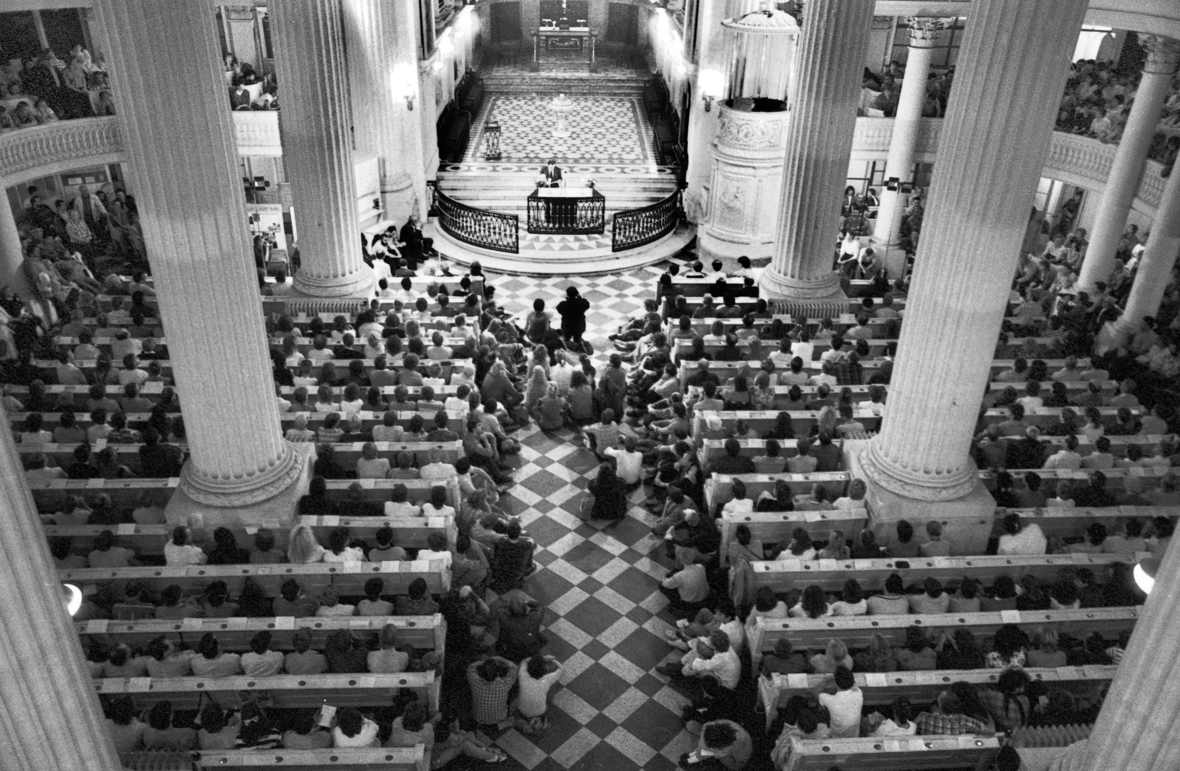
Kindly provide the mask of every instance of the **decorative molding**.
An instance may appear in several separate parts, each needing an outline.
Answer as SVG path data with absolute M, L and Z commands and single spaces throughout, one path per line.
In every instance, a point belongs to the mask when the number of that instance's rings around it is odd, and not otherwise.
M 717 200 L 715 225 L 722 229 L 740 233 L 745 231 L 750 208 L 749 184 L 751 180 L 727 176 L 722 178 Z
M 254 21 L 255 17 L 255 6 L 251 5 L 235 4 L 233 5 L 222 5 L 221 8 L 225 18 L 228 21 Z
M 62 121 L 0 134 L 0 177 L 5 187 L 81 165 L 114 162 L 123 159 L 124 149 L 118 119 L 112 116 Z
M 720 114 L 717 137 L 719 143 L 737 148 L 756 150 L 778 150 L 782 144 L 787 113 L 745 113 L 723 108 Z
M 1146 51 L 1147 56 L 1143 69 L 1144 73 L 1165 75 L 1169 77 L 1176 72 L 1177 66 L 1180 61 L 1180 41 L 1158 35 L 1139 35 L 1139 42 Z
M 942 475 L 933 474 L 924 469 L 911 469 L 898 466 L 885 457 L 881 449 L 880 437 L 876 437 L 860 450 L 857 459 L 860 469 L 868 479 L 889 491 L 912 500 L 935 502 L 959 499 L 967 495 L 979 484 L 977 471 L 974 464 L 970 462 L 963 467 Z
M 238 153 L 244 156 L 279 156 L 283 155 L 279 130 L 279 111 L 236 111 L 232 113 L 235 132 L 235 137 Z
M 954 17 L 908 16 L 905 20 L 909 33 L 909 46 L 916 48 L 930 48 L 935 45 L 942 31 L 953 26 L 956 20 Z

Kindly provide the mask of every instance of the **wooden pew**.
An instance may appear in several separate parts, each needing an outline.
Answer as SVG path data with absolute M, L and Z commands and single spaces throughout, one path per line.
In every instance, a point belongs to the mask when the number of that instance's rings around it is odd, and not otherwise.
M 795 559 L 751 562 L 756 587 L 768 586 L 778 593 L 815 584 L 830 592 L 839 591 L 847 578 L 856 578 L 866 591 L 874 592 L 882 590 L 886 577 L 897 572 L 907 584 L 919 583 L 929 576 L 944 582 L 970 577 L 989 585 L 1000 575 L 1008 575 L 1018 582 L 1024 575 L 1032 574 L 1043 580 L 1053 579 L 1063 567 L 1087 568 L 1099 574 L 1108 565 L 1116 562 L 1132 566 L 1144 555 L 1122 554 L 1063 554 L 1065 555 L 1007 556 L 994 555 L 896 560 L 892 558 L 802 561 Z
M 781 479 L 789 483 L 795 495 L 811 491 L 813 484 L 823 484 L 826 490 L 843 495 L 852 475 L 846 471 L 816 472 L 806 474 L 781 473 L 777 474 L 744 474 L 738 475 L 714 474 L 705 482 L 705 497 L 708 510 L 713 511 L 717 506 L 725 503 L 732 499 L 732 480 L 741 479 L 746 485 L 748 498 L 756 500 L 762 491 L 773 492 L 774 482 Z
M 898 343 L 897 339 L 882 338 L 867 340 L 871 355 L 878 356 L 884 355 L 890 346 Z M 813 355 L 812 360 L 815 366 L 819 366 L 819 360 L 821 355 L 831 348 L 830 340 L 821 340 L 814 343 Z M 692 347 L 691 341 L 682 339 L 677 341 L 674 354 L 678 357 L 685 356 L 691 353 Z M 706 342 L 704 348 L 705 352 L 709 355 L 714 357 L 726 347 L 722 343 Z M 768 353 L 778 350 L 778 343 L 768 338 L 762 341 L 764 351 Z M 739 341 L 737 348 L 743 355 L 748 355 L 750 347 L 743 341 Z M 846 341 L 843 349 L 846 353 L 854 350 L 856 341 Z
M 280 414 L 279 419 L 284 431 L 294 427 L 298 415 L 305 415 L 308 420 L 308 428 L 313 431 L 322 423 L 328 413 L 303 412 Z M 446 411 L 448 418 L 447 428 L 461 436 L 466 433 L 466 420 L 468 413 L 464 411 Z M 434 430 L 433 418 L 434 410 L 420 412 L 397 412 L 397 425 L 407 426 L 414 415 L 420 415 L 425 419 L 428 430 Z M 383 424 L 384 412 L 361 411 L 356 414 L 360 417 L 364 430 L 370 430 L 375 426 Z M 126 417 L 130 427 L 143 426 L 151 416 L 147 413 L 128 413 Z M 44 422 L 52 427 L 60 421 L 61 413 L 43 413 Z M 86 429 L 91 423 L 89 413 L 78 413 L 76 417 L 77 425 Z M 28 413 L 13 413 L 8 417 L 13 425 L 17 425 L 27 417 Z
M 246 578 L 250 578 L 271 596 L 277 596 L 282 584 L 289 579 L 295 579 L 308 592 L 314 594 L 331 587 L 341 596 L 363 596 L 363 586 L 368 579 L 378 577 L 384 579 L 387 594 L 406 594 L 411 582 L 419 577 L 426 580 L 430 594 L 445 594 L 450 588 L 450 570 L 443 560 L 406 560 L 380 563 L 344 563 L 300 565 L 245 565 L 166 567 L 91 568 L 58 571 L 61 581 L 81 586 L 117 581 L 139 580 L 159 591 L 175 583 L 186 591 L 199 591 L 212 581 L 225 581 L 231 593 L 239 592 Z
M 1171 467 L 1144 466 L 1126 468 L 1115 468 L 1103 470 L 1108 491 L 1118 491 L 1124 488 L 1123 481 L 1130 476 L 1138 477 L 1144 491 L 1155 488 L 1163 476 L 1172 471 Z M 1044 469 L 1023 471 L 1011 471 L 1015 481 L 1023 480 L 1025 473 L 1036 473 L 1042 480 L 1042 489 L 1049 491 L 1055 490 L 1059 480 L 1073 480 L 1075 484 L 1086 485 L 1092 470 Z M 990 471 L 980 471 L 979 476 L 982 483 L 991 490 L 995 490 L 995 474 Z
M 308 629 L 312 636 L 312 648 L 322 650 L 330 633 L 342 629 L 358 634 L 378 634 L 388 623 L 397 628 L 399 642 L 421 650 L 434 650 L 445 655 L 446 623 L 440 613 L 429 616 L 282 617 L 262 618 L 204 619 L 197 618 L 170 620 L 143 619 L 133 620 L 95 620 L 76 622 L 75 627 L 79 635 L 85 637 L 99 637 L 112 644 L 124 643 L 133 646 L 143 647 L 159 636 L 176 636 L 191 643 L 207 633 L 215 633 L 222 650 L 249 651 L 251 639 L 257 632 L 272 631 L 272 650 L 286 650 L 292 647 L 295 630 Z
M 997 508 L 991 537 L 998 538 L 1003 534 L 1003 518 L 1008 513 L 1019 513 L 1024 524 L 1037 524 L 1047 536 L 1070 537 L 1083 536 L 1089 525 L 1098 522 L 1106 526 L 1109 533 L 1114 534 L 1120 527 L 1123 520 L 1135 518 L 1145 522 L 1161 515 L 1173 520 L 1180 519 L 1180 506 L 1119 506 L 1096 508 L 1065 508 L 1049 507 L 1042 509 L 1007 509 Z
M 761 371 L 762 362 L 757 360 L 728 362 L 722 361 L 709 361 L 709 369 L 724 385 L 730 379 L 736 376 L 747 366 L 756 374 Z M 680 393 L 686 393 L 688 377 L 696 372 L 697 367 L 695 362 L 681 364 L 678 373 Z M 860 364 L 864 370 L 864 377 L 866 381 L 879 370 L 884 361 L 872 359 L 868 360 L 861 359 Z M 812 374 L 817 374 L 821 371 L 817 361 L 811 366 L 805 366 L 804 370 Z M 776 372 L 787 368 L 777 367 Z
M 168 678 L 106 678 L 93 680 L 97 694 L 109 696 L 127 694 L 134 698 L 137 708 L 148 708 L 162 700 L 170 700 L 177 709 L 194 709 L 204 695 L 225 706 L 236 706 L 240 692 L 264 692 L 270 696 L 272 706 L 281 709 L 318 707 L 328 702 L 337 707 L 351 706 L 365 708 L 387 706 L 402 688 L 412 689 L 424 698 L 432 714 L 438 711 L 441 677 L 432 671 L 423 673 L 369 674 L 275 675 L 263 677 L 234 676 L 217 678 L 192 677 Z
M 700 444 L 710 437 L 706 425 L 708 417 L 715 416 L 721 420 L 722 430 L 731 430 L 736 427 L 737 420 L 745 420 L 752 431 L 761 434 L 767 432 L 774 428 L 780 410 L 723 410 L 719 411 L 694 411 L 691 433 L 694 443 Z M 883 410 L 869 402 L 862 402 L 854 406 L 854 419 L 863 424 L 867 431 L 877 431 L 880 427 Z M 820 410 L 803 410 L 801 411 L 788 411 L 795 433 L 800 436 L 807 436 L 818 420 Z M 841 437 L 837 436 L 832 439 L 838 442 Z
M 196 759 L 192 761 L 194 771 L 242 771 L 246 769 L 266 768 L 337 769 L 341 771 L 429 771 L 431 758 L 424 745 L 419 744 L 411 748 L 392 748 L 293 750 L 284 749 L 262 750 L 257 749 L 205 750 L 195 753 Z
M 156 496 L 169 496 L 179 484 L 179 478 L 158 479 L 137 478 L 133 479 L 109 479 L 33 481 L 29 484 L 39 511 L 55 511 L 64 505 L 67 496 L 90 496 L 100 494 L 109 494 L 115 507 L 134 507 L 144 493 Z M 391 491 L 398 483 L 407 486 L 410 500 L 418 504 L 429 499 L 433 486 L 440 485 L 447 489 L 447 504 L 457 509 L 461 504 L 458 482 L 454 477 L 446 480 L 327 480 L 327 492 L 330 500 L 343 501 L 350 486 L 357 483 L 361 488 L 362 501 L 381 503 L 390 500 Z M 263 526 L 279 528 L 285 526 L 277 522 L 269 523 L 264 521 Z M 52 517 L 44 514 L 43 519 Z
M 1142 611 L 1138 607 L 1092 608 L 1072 610 L 1018 611 L 931 614 L 846 616 L 815 619 L 778 619 L 758 618 L 749 635 L 749 647 L 755 669 L 765 653 L 772 652 L 779 639 L 789 639 L 796 650 L 824 648 L 830 639 L 839 639 L 850 649 L 867 648 L 875 634 L 883 635 L 893 646 L 904 646 L 908 628 L 919 628 L 929 635 L 939 630 L 967 629 L 978 638 L 989 638 L 1004 624 L 1028 625 L 1034 628 L 1049 626 L 1060 632 L 1069 632 L 1082 638 L 1096 631 L 1112 638 L 1124 631 L 1133 629 Z
M 345 517 L 323 516 L 300 516 L 292 523 L 292 527 L 302 524 L 310 526 L 320 543 L 326 545 L 331 531 L 338 527 L 349 528 L 351 537 L 366 540 L 374 547 L 374 534 L 387 525 L 394 531 L 394 543 L 400 547 L 422 549 L 427 547 L 427 539 L 431 533 L 440 531 L 447 535 L 448 544 L 454 545 L 457 534 L 454 518 L 449 516 Z M 134 549 L 141 555 L 162 556 L 165 544 L 170 542 L 173 526 L 167 524 L 157 525 L 122 524 L 111 527 L 99 525 L 65 526 L 47 525 L 43 528 L 47 538 L 71 537 L 75 553 L 88 553 L 93 547 L 94 540 L 103 530 L 112 530 L 120 544 Z M 231 528 L 242 547 L 248 547 L 257 527 Z M 278 548 L 286 550 L 286 529 L 279 529 L 275 534 Z
M 791 752 L 782 771 L 828 771 L 832 768 L 844 768 L 871 769 L 875 771 L 940 771 L 947 768 L 984 770 L 1002 747 L 997 737 L 932 735 L 887 739 L 867 737 L 863 738 L 811 740 L 791 739 Z
M 865 508 L 853 511 L 835 510 L 831 511 L 740 513 L 724 513 L 717 522 L 721 536 L 720 559 L 723 565 L 729 565 L 728 552 L 731 543 L 736 543 L 735 529 L 740 525 L 744 525 L 750 529 L 752 538 L 768 545 L 788 540 L 795 528 L 803 528 L 817 541 L 827 541 L 832 530 L 840 530 L 851 543 L 857 532 L 864 528 L 868 516 Z

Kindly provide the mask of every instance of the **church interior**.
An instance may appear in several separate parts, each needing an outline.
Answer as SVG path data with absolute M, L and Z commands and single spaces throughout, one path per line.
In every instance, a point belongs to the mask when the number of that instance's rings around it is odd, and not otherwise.
M 1180 556 L 1168 548 L 1180 509 L 1180 19 L 1180 3 L 1145 0 L 4 0 L 0 7 L 0 409 L 0 768 L 16 771 L 233 771 L 258 768 L 776 771 L 1172 771 L 1180 766 Z

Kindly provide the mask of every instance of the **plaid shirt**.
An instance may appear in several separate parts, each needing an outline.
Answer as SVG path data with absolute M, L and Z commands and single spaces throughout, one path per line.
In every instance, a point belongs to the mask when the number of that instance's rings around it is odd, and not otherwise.
M 467 676 L 472 695 L 474 719 L 476 723 L 484 725 L 494 725 L 506 719 L 508 714 L 507 697 L 517 679 L 517 665 L 510 665 L 507 674 L 489 683 L 479 674 L 478 669 L 482 662 L 474 662 L 468 667 Z
M 986 726 L 977 720 L 961 714 L 945 714 L 924 712 L 916 719 L 917 735 L 957 735 L 974 733 L 979 734 L 990 734 Z

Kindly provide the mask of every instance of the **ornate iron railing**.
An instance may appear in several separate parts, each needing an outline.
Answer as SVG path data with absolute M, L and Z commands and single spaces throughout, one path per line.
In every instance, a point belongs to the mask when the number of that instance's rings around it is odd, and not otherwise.
M 682 215 L 681 200 L 681 191 L 678 190 L 665 199 L 642 208 L 617 212 L 613 215 L 612 234 L 612 253 L 643 246 L 661 239 L 675 228 Z
M 603 234 L 605 230 L 605 197 L 595 189 L 590 189 L 586 197 L 576 198 L 544 198 L 536 189 L 527 198 L 527 229 L 529 233 L 568 234 Z
M 480 248 L 515 254 L 519 253 L 519 216 L 478 209 L 452 199 L 433 185 L 434 199 L 432 208 L 438 212 L 438 223 L 443 230 L 456 239 Z

